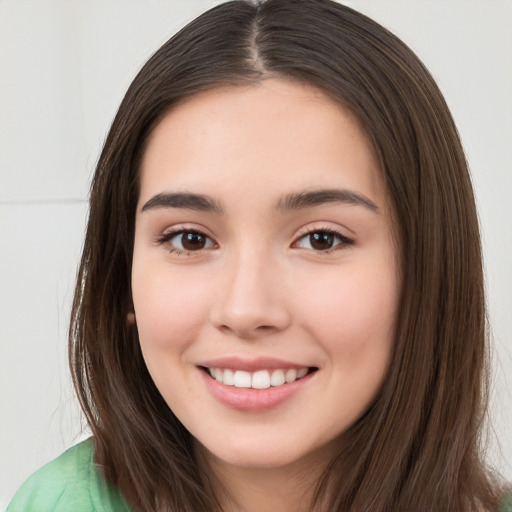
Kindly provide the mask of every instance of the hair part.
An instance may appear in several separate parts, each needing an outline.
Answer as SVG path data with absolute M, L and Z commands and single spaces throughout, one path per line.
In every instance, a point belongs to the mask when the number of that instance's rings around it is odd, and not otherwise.
M 207 473 L 195 457 L 192 438 L 159 394 L 144 363 L 135 326 L 126 320 L 132 307 L 130 283 L 136 206 L 139 192 L 139 167 L 149 135 L 165 114 L 184 99 L 216 87 L 254 84 L 273 76 L 316 86 L 355 115 L 368 135 L 380 163 L 397 222 L 402 286 L 394 351 L 389 373 L 378 396 L 363 416 L 343 434 L 343 450 L 334 457 L 318 487 L 311 510 L 348 511 L 437 511 L 464 512 L 495 509 L 499 492 L 483 462 L 479 442 L 486 409 L 488 366 L 483 278 L 478 222 L 468 169 L 457 131 L 447 106 L 432 77 L 411 50 L 387 30 L 358 12 L 329 0 L 270 0 L 263 2 L 238 1 L 223 3 L 197 18 L 164 44 L 146 63 L 129 88 L 113 122 L 98 163 L 91 190 L 89 220 L 74 299 L 70 333 L 70 362 L 75 388 L 95 439 L 96 458 L 109 480 L 118 486 L 136 509 L 147 511 L 221 511 Z

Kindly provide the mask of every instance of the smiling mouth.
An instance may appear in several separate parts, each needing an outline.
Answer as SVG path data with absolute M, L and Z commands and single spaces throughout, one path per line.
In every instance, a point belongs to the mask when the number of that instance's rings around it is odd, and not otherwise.
M 281 387 L 294 382 L 318 370 L 316 367 L 306 367 L 287 369 L 260 370 L 253 372 L 238 370 L 219 368 L 201 367 L 211 378 L 222 384 L 238 388 L 253 389 L 266 389 L 272 387 Z

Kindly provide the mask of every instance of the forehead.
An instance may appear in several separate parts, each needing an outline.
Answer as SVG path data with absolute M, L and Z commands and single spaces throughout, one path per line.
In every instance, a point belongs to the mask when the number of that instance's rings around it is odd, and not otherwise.
M 257 189 L 264 194 L 286 192 L 285 188 L 311 188 L 339 186 L 355 189 L 374 197 L 383 195 L 383 185 L 380 171 L 371 145 L 366 134 L 352 113 L 314 87 L 284 80 L 269 79 L 253 86 L 225 86 L 190 97 L 168 113 L 157 126 L 150 136 L 141 165 L 141 201 L 146 200 L 153 194 L 169 189 L 205 193 L 213 191 L 232 193 L 246 189 L 250 181 L 250 191 Z

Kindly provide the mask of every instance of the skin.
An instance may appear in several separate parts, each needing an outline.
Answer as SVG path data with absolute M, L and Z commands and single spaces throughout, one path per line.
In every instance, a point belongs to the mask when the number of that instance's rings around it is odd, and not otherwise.
M 152 378 L 168 404 L 197 441 L 198 455 L 212 470 L 219 486 L 230 491 L 221 497 L 227 510 L 307 510 L 306 501 L 341 434 L 364 413 L 380 389 L 388 368 L 391 355 L 399 289 L 392 217 L 381 173 L 368 139 L 352 115 L 313 87 L 270 78 L 254 86 L 226 86 L 190 98 L 166 115 L 151 135 L 141 168 L 140 196 L 137 208 L 132 280 L 134 312 L 144 358 Z M 277 358 L 317 369 L 293 396 L 277 406 L 261 411 L 240 411 L 218 401 L 205 385 L 205 373 L 197 366 L 206 360 L 225 356 Z M 290 209 L 275 207 L 288 194 L 322 189 L 350 190 L 369 204 L 328 201 L 312 206 Z M 179 207 L 148 207 L 155 195 L 172 193 L 206 194 L 222 212 Z M 184 252 L 182 232 L 190 229 L 204 234 L 201 243 Z M 310 231 L 325 237 L 326 229 L 340 233 L 329 238 L 328 248 L 312 244 Z

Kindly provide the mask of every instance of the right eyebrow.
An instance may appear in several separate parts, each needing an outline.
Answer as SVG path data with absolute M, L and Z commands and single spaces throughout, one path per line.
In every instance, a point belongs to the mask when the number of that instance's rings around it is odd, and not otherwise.
M 154 196 L 145 203 L 141 210 L 141 212 L 154 209 L 171 208 L 177 208 L 194 210 L 222 214 L 222 209 L 220 205 L 210 197 L 204 195 L 191 193 L 162 193 Z

